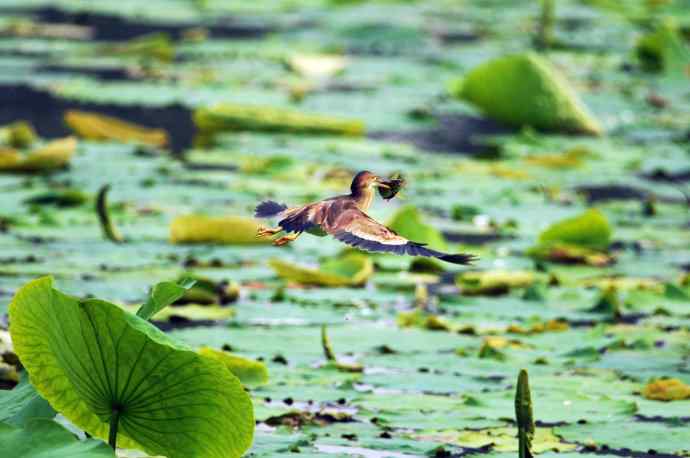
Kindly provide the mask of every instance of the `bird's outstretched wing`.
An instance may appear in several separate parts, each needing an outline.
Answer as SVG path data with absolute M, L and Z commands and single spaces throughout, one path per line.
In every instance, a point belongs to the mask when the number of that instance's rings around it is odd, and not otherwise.
M 425 247 L 424 244 L 413 242 L 397 234 L 392 230 L 376 221 L 357 208 L 351 208 L 342 212 L 334 223 L 326 226 L 325 230 L 338 240 L 349 245 L 365 251 L 378 252 L 387 252 L 402 255 L 433 257 L 450 263 L 466 265 L 471 263 L 478 258 L 469 254 L 448 254 Z

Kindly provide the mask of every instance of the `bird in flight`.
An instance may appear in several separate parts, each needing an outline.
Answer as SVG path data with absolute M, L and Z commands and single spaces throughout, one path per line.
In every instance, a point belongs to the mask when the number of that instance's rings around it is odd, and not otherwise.
M 445 253 L 428 248 L 423 244 L 408 240 L 366 214 L 374 198 L 376 188 L 384 198 L 391 199 L 397 192 L 400 180 L 385 180 L 368 171 L 360 171 L 353 179 L 349 194 L 334 197 L 299 207 L 292 207 L 272 201 L 265 201 L 256 206 L 255 217 L 260 218 L 279 218 L 278 226 L 274 228 L 262 227 L 258 229 L 257 236 L 264 237 L 276 235 L 282 232 L 287 234 L 274 240 L 274 245 L 281 246 L 296 240 L 304 231 L 319 236 L 330 235 L 341 242 L 364 251 L 383 252 L 405 255 L 431 257 L 455 264 L 467 265 L 477 259 L 474 255 Z

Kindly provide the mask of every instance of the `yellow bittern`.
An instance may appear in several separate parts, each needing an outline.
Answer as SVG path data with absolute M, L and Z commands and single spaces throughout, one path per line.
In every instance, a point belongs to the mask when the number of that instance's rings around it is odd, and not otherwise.
M 362 171 L 357 174 L 352 181 L 350 193 L 298 207 L 291 207 L 272 201 L 265 201 L 257 206 L 255 216 L 259 218 L 279 217 L 278 227 L 272 228 L 261 227 L 258 231 L 257 236 L 271 236 L 285 231 L 287 235 L 277 238 L 273 243 L 279 246 L 292 242 L 305 232 L 320 236 L 329 235 L 344 243 L 365 251 L 376 252 L 386 252 L 403 255 L 432 257 L 455 264 L 469 264 L 477 258 L 469 254 L 448 254 L 425 247 L 424 244 L 408 240 L 370 217 L 365 213 L 371 205 L 377 188 L 389 191 L 380 193 L 388 199 L 395 195 L 398 184 L 381 178 L 368 171 Z

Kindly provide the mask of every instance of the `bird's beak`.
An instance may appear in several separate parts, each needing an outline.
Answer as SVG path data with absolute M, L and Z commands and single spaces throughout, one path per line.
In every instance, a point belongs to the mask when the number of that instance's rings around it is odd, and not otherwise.
M 390 186 L 388 184 L 384 183 L 380 177 L 377 177 L 375 181 L 376 186 L 380 188 L 389 189 L 390 189 Z

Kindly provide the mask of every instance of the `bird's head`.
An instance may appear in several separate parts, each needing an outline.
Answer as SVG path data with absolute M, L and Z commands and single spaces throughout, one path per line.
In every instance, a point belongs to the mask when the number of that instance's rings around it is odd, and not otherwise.
M 351 185 L 351 191 L 353 194 L 357 194 L 367 190 L 372 190 L 375 188 L 389 188 L 389 185 L 386 184 L 384 179 L 368 171 L 360 171 L 354 178 Z

